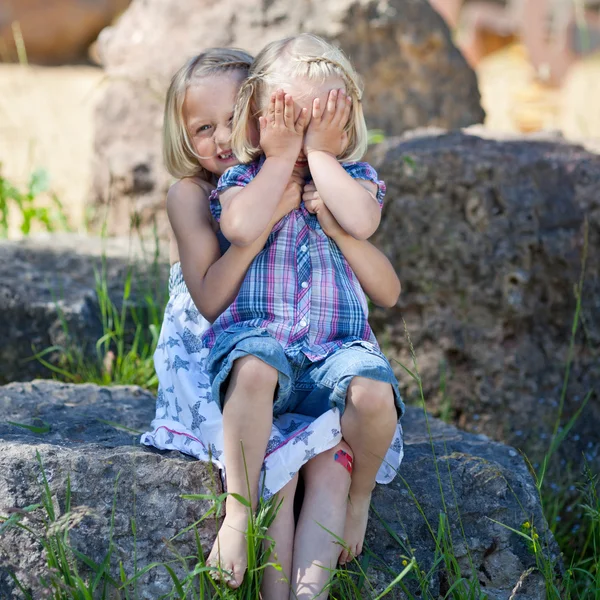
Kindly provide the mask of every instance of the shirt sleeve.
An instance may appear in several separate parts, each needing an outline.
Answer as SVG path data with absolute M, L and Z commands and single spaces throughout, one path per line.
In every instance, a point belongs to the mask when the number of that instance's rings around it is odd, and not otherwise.
M 258 171 L 258 163 L 251 163 L 249 164 L 241 164 L 230 168 L 220 177 L 217 185 L 216 192 L 220 193 L 231 187 L 244 187 L 252 181 Z
M 383 206 L 383 201 L 386 191 L 386 186 L 384 182 L 378 179 L 377 171 L 369 164 L 365 162 L 356 162 L 354 163 L 342 163 L 343 167 L 353 179 L 360 179 L 373 182 L 377 187 L 377 191 L 376 198 L 380 208 Z

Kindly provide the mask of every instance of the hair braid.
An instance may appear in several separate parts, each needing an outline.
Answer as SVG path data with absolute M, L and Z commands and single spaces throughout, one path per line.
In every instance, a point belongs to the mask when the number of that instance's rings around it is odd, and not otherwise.
M 316 57 L 298 57 L 297 60 L 308 64 L 325 64 L 330 65 L 340 72 L 344 81 L 349 89 L 350 93 L 355 96 L 358 102 L 362 102 L 362 92 L 353 79 L 342 64 L 330 58 L 323 56 Z

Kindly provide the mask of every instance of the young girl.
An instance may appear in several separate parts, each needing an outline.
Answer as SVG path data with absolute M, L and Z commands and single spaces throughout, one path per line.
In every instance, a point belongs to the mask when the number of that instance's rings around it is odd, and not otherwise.
M 224 448 L 227 464 L 229 490 L 246 497 L 248 476 L 253 507 L 257 502 L 259 476 L 273 417 L 290 411 L 318 418 L 333 409 L 342 413 L 341 432 L 355 457 L 343 536 L 350 552 L 342 551 L 341 563 L 362 550 L 371 495 L 381 463 L 394 437 L 398 414 L 404 409 L 390 364 L 381 353 L 367 321 L 367 301 L 341 241 L 328 237 L 330 219 L 354 245 L 372 235 L 379 222 L 384 186 L 370 165 L 355 162 L 366 150 L 366 127 L 360 104 L 358 77 L 342 53 L 316 36 L 305 34 L 268 45 L 257 57 L 239 93 L 232 147 L 237 157 L 252 162 L 229 169 L 218 182 L 218 195 L 211 195 L 211 211 L 229 242 L 241 249 L 253 245 L 272 221 L 290 176 L 313 179 L 303 194 L 305 205 L 292 211 L 275 225 L 265 247 L 251 264 L 233 304 L 218 317 L 202 341 L 211 350 L 207 361 L 214 399 L 223 410 Z M 229 495 L 218 555 L 221 565 L 236 575 L 244 568 L 244 507 Z M 315 562 L 306 548 L 294 547 L 293 574 L 304 572 Z M 260 115 L 258 129 L 253 115 Z
M 164 151 L 166 168 L 179 180 L 170 189 L 167 200 L 168 212 L 175 236 L 171 246 L 170 296 L 155 357 L 159 386 L 155 418 L 150 431 L 142 436 L 142 442 L 163 449 L 175 449 L 205 460 L 211 460 L 223 470 L 223 426 L 221 412 L 211 397 L 205 363 L 208 351 L 199 347 L 198 340 L 211 323 L 232 301 L 254 256 L 263 248 L 273 224 L 299 204 L 303 192 L 308 203 L 318 204 L 311 187 L 305 186 L 299 177 L 292 176 L 269 225 L 253 245 L 242 248 L 228 245 L 210 213 L 208 197 L 217 179 L 228 166 L 238 164 L 230 151 L 231 117 L 240 85 L 247 75 L 252 58 L 243 51 L 229 49 L 211 49 L 192 59 L 174 76 L 167 95 L 164 124 Z M 333 531 L 343 528 L 349 479 L 350 449 L 341 442 L 339 415 L 333 410 L 315 420 L 307 416 L 284 414 L 273 423 L 263 468 L 263 496 L 279 491 L 290 499 L 293 495 L 298 471 L 302 465 L 306 492 L 297 538 L 299 548 L 308 545 L 335 547 L 323 529 L 314 527 L 315 519 Z M 319 213 L 328 234 L 337 241 L 373 301 L 382 306 L 394 305 L 399 292 L 399 282 L 388 260 L 369 243 L 357 241 L 344 233 L 324 207 Z M 288 576 L 291 566 L 289 523 L 292 517 L 292 502 L 285 502 L 270 533 L 276 540 L 282 538 L 289 543 L 277 547 L 278 558 Z M 386 482 L 391 480 L 402 457 L 402 442 L 399 430 L 395 447 L 389 451 L 379 481 Z M 290 589 L 277 582 L 282 576 L 272 569 L 265 574 L 265 598 L 287 597 Z M 310 585 L 311 570 L 298 576 L 298 585 Z M 233 574 L 241 581 L 240 569 Z

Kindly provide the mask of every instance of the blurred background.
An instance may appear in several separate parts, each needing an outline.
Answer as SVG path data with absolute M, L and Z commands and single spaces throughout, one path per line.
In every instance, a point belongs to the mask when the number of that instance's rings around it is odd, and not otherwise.
M 39 205 L 46 203 L 49 213 L 57 210 L 72 230 L 83 231 L 98 222 L 98 208 L 111 203 L 107 196 L 115 197 L 113 222 L 131 223 L 131 201 L 144 220 L 144 211 L 153 214 L 165 187 L 164 176 L 152 175 L 158 160 L 135 159 L 126 169 L 123 146 L 116 138 L 131 136 L 124 109 L 115 107 L 109 118 L 96 115 L 98 104 L 112 105 L 106 88 L 122 78 L 143 76 L 144 69 L 128 70 L 114 56 L 124 47 L 123 56 L 132 56 L 132 47 L 148 48 L 154 41 L 142 19 L 121 26 L 120 21 L 125 12 L 141 12 L 127 0 L 0 0 L 0 173 L 4 181 L 18 190 L 23 204 L 32 185 Z M 567 139 L 578 141 L 593 149 L 600 145 L 600 0 L 430 0 L 430 4 L 444 19 L 456 45 L 476 75 L 485 116 L 459 121 L 438 118 L 433 109 L 426 117 L 407 122 L 399 130 L 432 125 L 447 128 L 470 125 L 482 120 L 485 128 L 495 133 L 559 132 Z M 159 108 L 167 77 L 185 57 L 185 50 L 158 74 L 149 69 L 145 87 L 156 95 L 157 107 L 148 121 L 157 132 L 160 126 Z M 17 238 L 23 234 L 23 210 L 13 210 L 5 220 L 4 235 Z M 212 36 L 206 44 L 233 43 L 244 45 L 244 35 Z M 214 11 L 209 2 L 178 3 L 198 12 Z M 368 123 L 385 135 L 401 133 L 386 123 Z M 159 137 L 151 138 L 153 154 L 159 153 Z M 104 29 L 105 55 L 97 38 Z M 119 207 L 119 195 L 127 196 L 128 205 Z M 29 219 L 34 230 L 43 216 Z M 103 141 L 103 129 L 112 141 Z M 106 119 L 111 120 L 111 129 L 106 129 Z M 149 187 L 156 190 L 150 201 Z M 417 0 L 404 0 L 408 7 Z M 440 83 L 448 74 L 440 72 Z M 414 56 L 425 63 L 428 57 Z M 154 42 L 162 47 L 160 35 Z M 429 88 L 435 90 L 435 76 Z M 112 233 L 124 233 L 114 226 Z

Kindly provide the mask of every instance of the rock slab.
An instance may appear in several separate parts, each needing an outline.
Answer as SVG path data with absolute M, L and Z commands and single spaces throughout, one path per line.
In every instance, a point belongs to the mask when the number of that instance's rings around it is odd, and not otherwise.
M 152 245 L 144 249 L 129 238 L 103 239 L 75 235 L 61 234 L 35 237 L 18 242 L 0 241 L 0 383 L 29 379 L 52 374 L 39 360 L 31 359 L 34 355 L 51 347 L 61 347 L 79 350 L 90 356 L 94 356 L 96 342 L 104 333 L 98 299 L 96 274 L 104 278 L 109 298 L 118 306 L 122 306 L 125 283 L 128 272 L 132 270 L 132 293 L 128 301 L 129 305 L 138 307 L 142 316 L 145 309 L 143 292 L 149 292 L 158 305 L 166 294 L 167 267 L 159 246 L 157 258 Z M 43 359 L 59 365 L 61 353 L 57 351 L 45 355 Z
M 64 511 L 66 480 L 70 476 L 73 507 L 87 507 L 82 521 L 70 531 L 73 545 L 99 563 L 108 549 L 110 520 L 114 499 L 114 562 L 121 560 L 128 575 L 132 575 L 135 548 L 138 568 L 171 557 L 164 543 L 207 511 L 209 503 L 182 500 L 180 494 L 220 492 L 219 482 L 209 466 L 176 453 L 162 453 L 138 445 L 137 434 L 112 426 L 111 421 L 141 432 L 154 416 L 154 397 L 136 387 L 110 388 L 36 381 L 29 383 L 15 383 L 0 388 L 0 412 L 7 421 L 40 427 L 49 426 L 48 433 L 36 433 L 5 422 L 0 425 L 0 515 L 24 508 L 41 500 L 41 474 L 36 452 L 40 454 L 57 512 Z M 465 574 L 475 574 L 490 600 L 507 600 L 520 577 L 536 562 L 521 537 L 489 519 L 519 530 L 524 520 L 533 523 L 553 554 L 557 550 L 544 520 L 531 477 L 517 451 L 483 437 L 465 433 L 430 417 L 428 426 L 422 409 L 409 408 L 405 417 L 406 451 L 400 474 L 392 484 L 376 488 L 366 542 L 376 559 L 371 559 L 368 574 L 374 588 L 380 592 L 404 568 L 402 562 L 414 555 L 421 569 L 428 570 L 432 564 L 440 512 L 447 515 L 457 561 Z M 7 573 L 12 569 L 26 585 L 39 592 L 39 575 L 43 573 L 43 557 L 38 542 L 23 532 L 11 530 L 0 535 L 0 597 L 19 598 Z M 159 568 L 149 572 L 139 581 L 137 597 L 150 600 L 172 588 L 166 570 Z M 544 584 L 536 572 L 526 577 L 515 598 L 544 599 Z M 442 567 L 429 582 L 433 598 L 447 591 L 449 576 Z M 210 519 L 197 526 L 204 550 L 209 549 L 216 529 Z M 184 535 L 171 542 L 181 555 L 195 554 L 192 536 Z M 416 591 L 416 580 L 409 576 L 405 582 L 411 593 Z M 33 514 L 25 522 L 36 529 L 41 525 Z M 137 539 L 132 536 L 131 523 L 135 518 Z M 390 594 L 390 598 L 405 598 L 399 590 Z M 432 451 L 437 457 L 438 477 Z
M 577 302 L 575 291 L 580 281 L 587 228 L 587 258 L 583 280 L 579 328 L 575 340 L 562 424 L 578 411 L 587 393 L 593 394 L 572 435 L 562 446 L 563 460 L 580 465 L 582 452 L 591 463 L 599 460 L 600 405 L 597 401 L 600 379 L 600 156 L 558 139 L 490 139 L 459 132 L 415 132 L 408 137 L 386 141 L 372 157 L 388 188 L 381 226 L 372 241 L 389 256 L 404 285 L 397 308 L 373 313 L 372 323 L 387 355 L 412 369 L 411 349 L 405 333 L 405 323 L 414 347 L 428 405 L 447 411 L 460 426 L 524 448 L 534 463 L 546 452 L 558 411 Z M 408 401 L 418 396 L 417 387 L 398 366 L 398 374 Z

